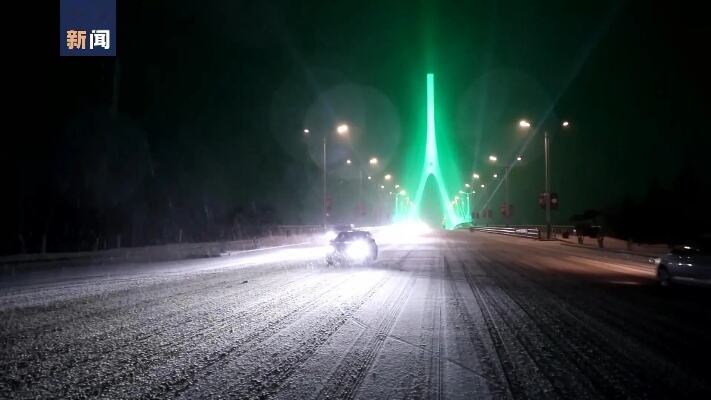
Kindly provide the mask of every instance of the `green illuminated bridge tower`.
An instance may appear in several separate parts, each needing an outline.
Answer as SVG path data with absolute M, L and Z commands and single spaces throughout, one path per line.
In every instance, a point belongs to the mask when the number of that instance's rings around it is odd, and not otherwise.
M 448 228 L 453 226 L 465 220 L 469 214 L 469 208 L 468 199 L 462 199 L 465 209 L 461 207 L 456 210 L 446 186 L 446 182 L 443 175 L 443 171 L 438 158 L 438 151 L 435 120 L 434 75 L 430 73 L 426 78 L 427 89 L 426 106 L 426 116 L 427 120 L 426 129 L 426 138 L 423 164 L 419 175 L 416 192 L 414 194 L 414 200 L 413 207 L 409 208 L 407 219 L 413 220 L 418 219 L 420 214 L 425 187 L 428 179 L 431 177 L 435 180 L 443 217 Z

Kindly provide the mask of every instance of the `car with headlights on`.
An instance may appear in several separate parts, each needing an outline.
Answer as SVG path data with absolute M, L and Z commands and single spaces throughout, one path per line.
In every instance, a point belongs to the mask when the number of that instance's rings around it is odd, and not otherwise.
M 377 259 L 378 253 L 378 246 L 368 231 L 350 230 L 348 231 L 341 231 L 334 239 L 330 241 L 328 253 L 326 257 L 326 261 L 328 265 L 343 264 L 358 264 L 356 263 L 368 264 Z
M 684 283 L 706 285 L 711 286 L 711 248 L 706 240 L 705 241 L 701 243 L 674 246 L 671 252 L 663 256 L 653 260 L 657 265 L 657 278 L 662 286 L 668 286 L 674 283 Z

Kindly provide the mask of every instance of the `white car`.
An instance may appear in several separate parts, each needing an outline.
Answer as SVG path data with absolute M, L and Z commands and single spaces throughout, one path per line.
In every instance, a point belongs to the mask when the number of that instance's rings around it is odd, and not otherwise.
M 673 283 L 686 283 L 707 285 L 711 285 L 711 250 L 708 245 L 690 245 L 675 246 L 671 252 L 659 258 L 654 260 L 657 264 L 657 276 L 659 281 L 662 286 L 668 286 Z

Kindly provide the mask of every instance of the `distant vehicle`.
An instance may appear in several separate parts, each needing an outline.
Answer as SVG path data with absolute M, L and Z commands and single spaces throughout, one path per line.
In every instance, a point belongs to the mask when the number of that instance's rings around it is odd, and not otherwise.
M 349 230 L 339 232 L 335 239 L 331 240 L 329 246 L 330 246 L 326 261 L 328 265 L 333 265 L 337 263 L 344 264 L 362 263 L 367 264 L 377 259 L 378 253 L 378 247 L 370 233 L 366 231 Z
M 707 285 L 711 285 L 711 248 L 707 242 L 702 244 L 693 244 L 675 246 L 670 253 L 654 260 L 657 264 L 657 276 L 659 281 L 662 286 L 668 286 L 674 283 L 685 283 Z

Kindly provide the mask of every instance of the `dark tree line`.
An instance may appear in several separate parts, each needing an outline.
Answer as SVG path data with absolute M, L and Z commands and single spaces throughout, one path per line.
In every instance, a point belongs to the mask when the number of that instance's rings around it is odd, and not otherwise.
M 303 195 L 280 179 L 265 182 L 272 187 L 254 189 L 255 170 L 239 172 L 240 166 L 229 165 L 214 169 L 210 165 L 213 147 L 200 151 L 174 150 L 162 157 L 163 144 L 157 145 L 138 123 L 107 108 L 95 108 L 75 115 L 49 140 L 40 136 L 29 138 L 17 148 L 18 153 L 6 155 L 11 179 L 5 181 L 7 192 L 2 198 L 3 223 L 0 227 L 0 254 L 78 251 L 87 251 L 120 247 L 251 238 L 270 234 L 278 223 L 306 223 L 302 213 L 286 213 L 300 206 Z M 290 160 L 288 177 L 297 182 L 317 178 L 315 168 Z M 288 210 L 279 210 L 277 205 L 284 200 L 279 194 L 291 190 Z M 269 143 L 266 139 L 263 148 L 254 147 L 256 154 L 265 153 Z M 174 153 L 182 151 L 186 156 L 176 158 Z
M 666 243 L 671 244 L 687 240 L 694 240 L 711 233 L 711 182 L 705 170 L 699 166 L 688 163 L 671 182 L 665 185 L 656 178 L 651 182 L 645 195 L 638 198 L 627 196 L 619 201 L 611 203 L 598 210 L 587 210 L 570 219 L 576 223 L 602 224 L 604 234 L 626 240 L 647 243 Z

